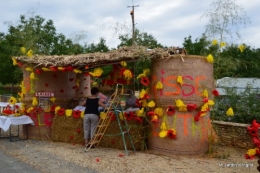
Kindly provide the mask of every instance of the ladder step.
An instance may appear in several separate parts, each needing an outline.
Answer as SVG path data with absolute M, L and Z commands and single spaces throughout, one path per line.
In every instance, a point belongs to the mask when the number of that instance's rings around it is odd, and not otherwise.
M 90 145 L 93 145 L 99 143 L 99 141 L 94 141 L 90 142 Z
M 96 127 L 105 127 L 109 125 L 107 124 L 103 124 L 105 125 L 99 125 Z
M 105 134 L 103 133 L 99 133 L 97 134 L 93 135 L 95 136 L 103 136 Z

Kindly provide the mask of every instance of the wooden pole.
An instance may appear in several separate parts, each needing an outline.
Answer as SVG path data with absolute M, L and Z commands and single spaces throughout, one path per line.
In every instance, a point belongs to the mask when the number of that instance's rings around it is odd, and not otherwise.
M 132 20 L 132 45 L 135 45 L 135 26 L 134 13 L 134 9 L 135 7 L 139 7 L 139 5 L 135 5 L 137 6 L 134 5 L 132 6 L 126 6 L 128 7 L 132 7 L 132 11 L 130 13 Z

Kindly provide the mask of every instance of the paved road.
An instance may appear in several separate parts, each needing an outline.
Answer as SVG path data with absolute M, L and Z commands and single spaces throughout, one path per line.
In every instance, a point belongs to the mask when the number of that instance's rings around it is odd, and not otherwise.
M 23 163 L 16 159 L 10 156 L 6 155 L 1 151 L 0 152 L 0 173 L 39 173 L 41 172 L 35 169 L 29 165 L 25 163 Z

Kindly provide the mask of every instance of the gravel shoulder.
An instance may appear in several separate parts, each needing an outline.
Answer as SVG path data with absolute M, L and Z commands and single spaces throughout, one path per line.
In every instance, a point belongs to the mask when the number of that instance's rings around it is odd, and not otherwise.
M 215 146 L 213 147 L 214 154 L 209 155 L 191 156 L 169 155 L 160 155 L 148 150 L 143 152 L 139 151 L 134 153 L 130 150 L 129 156 L 125 156 L 125 151 L 121 150 L 105 148 L 96 148 L 92 149 L 88 152 L 84 152 L 84 147 L 81 145 L 74 145 L 67 143 L 54 142 L 45 140 L 34 140 L 30 139 L 21 141 L 11 142 L 7 139 L 0 139 L 0 148 L 4 153 L 30 165 L 43 173 L 57 173 L 61 172 L 66 173 L 76 172 L 79 173 L 83 172 L 94 173 L 102 173 L 100 172 L 113 173 L 121 172 L 130 173 L 152 173 L 150 172 L 163 173 L 169 172 L 178 173 L 194 173 L 198 172 L 205 173 L 213 172 L 230 173 L 258 172 L 256 168 L 257 166 L 257 159 L 247 160 L 244 157 L 246 150 L 235 148 Z

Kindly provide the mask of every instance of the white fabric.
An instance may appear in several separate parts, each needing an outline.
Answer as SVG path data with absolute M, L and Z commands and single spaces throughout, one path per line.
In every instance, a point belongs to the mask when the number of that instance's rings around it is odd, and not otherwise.
M 137 108 L 129 108 L 124 111 L 124 112 L 128 113 L 131 112 L 135 112 L 141 109 Z
M 85 108 L 87 107 L 81 106 L 76 106 L 73 110 L 85 111 Z
M 26 115 L 21 115 L 23 116 L 16 117 L 12 115 L 8 116 L 0 116 L 0 128 L 1 128 L 5 131 L 7 131 L 10 127 L 12 125 L 16 125 L 29 124 L 34 125 L 34 123 L 30 117 Z

